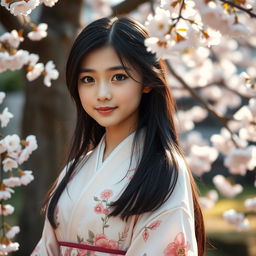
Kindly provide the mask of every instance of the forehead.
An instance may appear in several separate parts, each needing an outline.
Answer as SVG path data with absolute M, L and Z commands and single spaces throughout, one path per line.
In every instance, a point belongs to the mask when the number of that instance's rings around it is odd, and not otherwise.
M 121 62 L 113 47 L 111 46 L 104 46 L 93 50 L 87 54 L 82 58 L 81 65 L 79 66 L 83 67 L 95 69 L 102 69 L 106 68 L 106 69 L 112 66 L 122 65 L 121 64 Z

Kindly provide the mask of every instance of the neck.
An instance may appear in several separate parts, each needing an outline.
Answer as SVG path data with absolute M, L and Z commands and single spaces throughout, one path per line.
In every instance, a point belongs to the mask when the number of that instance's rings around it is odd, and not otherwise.
M 106 128 L 105 141 L 105 149 L 103 159 L 105 159 L 114 149 L 119 143 L 131 134 L 137 129 L 135 128 L 130 128 L 122 129 L 120 132 L 120 129 L 116 130 L 116 129 L 109 127 L 111 128 Z

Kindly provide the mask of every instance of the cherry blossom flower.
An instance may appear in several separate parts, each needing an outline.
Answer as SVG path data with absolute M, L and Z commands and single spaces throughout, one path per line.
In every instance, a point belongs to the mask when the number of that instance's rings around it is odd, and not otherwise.
M 17 251 L 19 248 L 19 244 L 15 242 L 16 243 L 9 242 L 11 243 L 5 244 L 7 245 L 3 244 L 0 244 L 0 251 L 4 253 L 8 253 L 10 252 Z
M 9 158 L 5 158 L 2 163 L 3 163 L 3 170 L 6 172 L 12 170 L 13 168 L 17 168 L 18 167 L 18 163 L 13 159 Z
M 204 173 L 210 171 L 211 167 L 211 163 L 212 163 L 216 160 L 218 156 L 218 152 L 215 148 L 207 146 L 203 146 L 193 145 L 191 148 L 189 155 L 186 158 L 193 173 L 199 176 L 200 176 Z
M 230 132 L 227 129 L 223 128 L 222 127 L 220 134 L 216 134 L 212 135 L 210 139 L 214 147 L 220 152 L 225 155 L 227 155 L 233 150 L 236 148 L 233 141 L 232 141 Z M 247 146 L 247 142 L 246 141 L 236 137 L 237 136 L 232 137 L 234 138 L 237 144 L 241 147 L 245 147 Z
M 108 199 L 113 195 L 113 191 L 109 189 L 105 190 L 100 194 L 100 196 L 103 200 L 104 199 Z
M 215 204 L 218 199 L 218 194 L 216 190 L 211 190 L 206 194 L 207 195 L 203 197 L 199 197 L 199 202 L 202 208 L 206 210 L 209 209 L 213 208 Z
M 47 31 L 48 25 L 46 23 L 42 23 L 37 26 L 33 27 L 33 31 L 29 32 L 28 35 L 29 39 L 34 41 L 38 41 L 46 37 L 47 37 Z
M 6 200 L 10 198 L 11 197 L 11 193 L 14 193 L 14 190 L 10 188 L 6 187 L 5 188 L 1 188 L 0 193 L 0 200 Z
M 7 52 L 0 52 L 0 70 L 3 69 L 3 71 L 10 69 L 11 70 L 17 70 L 22 68 L 28 61 L 29 55 L 28 51 L 22 50 L 18 50 L 16 53 L 11 55 Z
M 48 61 L 46 65 L 45 66 L 45 71 L 44 84 L 48 87 L 52 86 L 51 85 L 51 80 L 54 79 L 54 80 L 58 78 L 59 74 L 59 73 L 55 68 L 55 66 L 52 61 Z
M 247 209 L 250 210 L 256 210 L 256 197 L 252 198 L 250 198 L 245 200 L 244 204 Z
M 1 115 L 0 113 L 0 118 L 1 126 L 2 128 L 7 126 L 11 118 L 13 118 L 13 114 L 8 111 L 8 107 L 5 107 L 3 111 Z
M 236 226 L 238 231 L 245 230 L 249 228 L 249 223 L 248 219 L 244 218 L 244 214 L 243 213 L 239 213 L 234 210 L 235 209 L 232 209 L 225 211 L 223 214 L 224 219 L 230 224 L 234 225 Z
M 0 35 L 0 41 L 5 42 L 7 42 L 11 47 L 18 48 L 20 44 L 20 42 L 24 41 L 24 38 L 16 31 L 18 30 L 12 30 L 9 34 L 9 32 L 4 33 L 1 37 Z
M 37 64 L 35 63 L 37 63 L 39 59 L 39 55 L 37 54 L 31 53 L 30 55 L 29 53 L 27 64 L 29 66 L 33 66 Z
M 34 181 L 34 176 L 32 175 L 32 171 L 28 170 L 24 171 L 21 173 L 20 181 L 22 185 L 28 185 L 33 179 Z
M 28 148 L 24 148 L 21 152 L 19 156 L 17 162 L 18 160 L 18 164 L 21 164 L 28 160 L 29 156 L 30 156 L 31 152 Z
M 14 236 L 20 232 L 20 228 L 18 226 L 14 226 L 10 228 L 6 233 L 6 237 L 10 239 L 14 238 Z
M 10 178 L 3 179 L 3 182 L 6 186 L 11 187 L 16 187 L 21 185 L 21 182 L 19 177 L 8 177 Z
M 2 207 L 0 207 L 0 215 L 2 215 L 6 216 L 11 215 L 14 211 L 14 207 L 11 205 L 9 204 L 5 204 L 7 205 L 2 205 Z
M 26 140 L 27 145 L 26 147 L 31 153 L 38 148 L 36 137 L 33 135 L 29 135 L 28 137 L 27 135 L 25 142 Z
M 37 63 L 36 65 L 32 66 L 31 66 L 27 69 L 29 70 L 27 74 L 26 75 L 27 79 L 30 81 L 32 81 L 36 79 L 41 75 L 44 70 L 44 65 L 41 63 Z
M 256 146 L 250 146 L 246 148 L 240 148 L 232 150 L 227 156 L 224 161 L 224 165 L 229 169 L 230 173 L 235 174 L 245 175 L 247 170 L 247 169 L 252 170 L 255 168 L 256 164 Z
M 2 104 L 4 99 L 6 96 L 7 95 L 3 92 L 0 92 L 0 104 Z
M 155 13 L 154 15 L 151 14 L 149 15 L 145 24 L 148 29 L 150 37 L 155 37 L 161 40 L 165 38 L 165 36 L 169 30 L 171 18 L 170 20 L 170 12 L 161 8 L 157 7 L 159 8 L 156 8 Z
M 164 251 L 164 256 L 177 256 L 175 255 L 186 256 L 188 253 L 189 247 L 190 247 L 188 242 L 185 241 L 185 238 L 183 233 L 181 232 L 179 233 L 178 233 L 174 239 L 174 241 L 169 244 L 168 245 Z
M 256 96 L 256 77 L 255 75 L 256 69 L 252 67 L 248 69 L 247 72 L 242 72 L 240 75 L 240 76 L 243 80 L 245 83 L 246 88 L 248 92 L 252 93 L 252 95 Z
M 239 184 L 231 184 L 229 180 L 222 175 L 217 175 L 213 177 L 213 182 L 215 186 L 222 195 L 226 197 L 231 198 L 235 197 L 235 196 L 243 191 L 243 187 Z
M 147 48 L 147 50 L 153 53 L 157 53 L 156 54 L 158 58 L 166 59 L 170 57 L 171 55 L 171 43 L 169 40 L 169 36 L 165 36 L 165 39 L 163 40 L 159 40 L 158 38 L 154 37 L 146 38 L 145 40 L 145 44 Z
M 41 0 L 41 2 L 45 5 L 49 7 L 53 7 L 58 1 L 59 0 Z
M 10 12 L 15 16 L 19 15 L 23 15 L 26 16 L 31 13 L 31 11 L 35 8 L 40 4 L 40 0 L 28 0 L 30 1 L 23 0 L 19 0 L 21 1 L 17 1 L 10 4 L 9 7 Z
M 19 136 L 15 134 L 11 135 L 8 135 L 2 140 L 5 147 L 8 152 L 13 152 L 11 151 L 19 150 L 21 149 L 20 140 Z

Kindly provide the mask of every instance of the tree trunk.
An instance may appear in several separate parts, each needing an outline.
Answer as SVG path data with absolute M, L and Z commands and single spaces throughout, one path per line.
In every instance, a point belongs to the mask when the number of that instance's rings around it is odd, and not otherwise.
M 80 27 L 80 16 L 83 4 L 82 0 L 71 1 L 69 0 L 61 0 L 55 7 L 51 8 L 43 7 L 39 23 L 45 22 L 49 25 L 48 37 L 38 42 L 32 42 L 27 49 L 31 52 L 39 54 L 41 63 L 42 61 L 45 65 L 48 60 L 53 60 L 60 73 L 58 80 L 52 82 L 52 87 L 49 88 L 43 85 L 43 80 L 41 79 L 26 84 L 26 95 L 23 118 L 22 129 L 22 139 L 30 134 L 34 134 L 37 138 L 38 144 L 38 149 L 32 154 L 30 159 L 23 167 L 33 170 L 35 179 L 29 186 L 24 189 L 24 201 L 20 218 L 20 223 L 21 231 L 17 241 L 20 243 L 20 250 L 15 255 L 29 255 L 40 238 L 42 230 L 43 218 L 40 214 L 40 208 L 49 186 L 54 180 L 61 169 L 63 168 L 66 155 L 75 122 L 75 109 L 70 97 L 66 88 L 65 75 L 65 66 L 70 47 Z

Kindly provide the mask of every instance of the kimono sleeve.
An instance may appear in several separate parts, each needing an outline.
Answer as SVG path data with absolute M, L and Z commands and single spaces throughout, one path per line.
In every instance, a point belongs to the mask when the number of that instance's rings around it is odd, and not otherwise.
M 60 251 L 57 239 L 56 238 L 55 233 L 47 218 L 46 217 L 44 224 L 44 226 L 42 236 L 40 240 L 35 248 L 32 253 L 31 256 L 58 256 L 60 255 Z
M 184 208 L 180 207 L 175 209 L 170 210 L 155 217 L 144 225 L 143 226 L 138 233 L 132 240 L 131 244 L 126 254 L 126 256 L 171 256 L 197 256 L 197 245 L 194 226 L 194 220 Z

